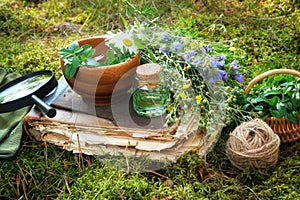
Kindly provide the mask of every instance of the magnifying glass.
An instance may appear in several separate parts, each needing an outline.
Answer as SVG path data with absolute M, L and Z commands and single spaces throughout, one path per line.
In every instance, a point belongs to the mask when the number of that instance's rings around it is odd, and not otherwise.
M 56 115 L 56 110 L 42 100 L 41 98 L 43 98 L 56 88 L 58 84 L 56 79 L 52 71 L 48 70 L 42 70 L 25 75 L 18 78 L 6 84 L 0 88 L 0 113 L 3 113 L 13 111 L 22 108 L 26 106 L 35 104 L 41 111 L 51 118 Z

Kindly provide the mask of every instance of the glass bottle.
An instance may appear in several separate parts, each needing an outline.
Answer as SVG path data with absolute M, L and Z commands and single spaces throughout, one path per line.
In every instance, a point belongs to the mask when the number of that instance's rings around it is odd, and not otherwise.
M 168 103 L 170 91 L 163 85 L 163 75 L 162 68 L 159 64 L 144 64 L 139 66 L 136 70 L 134 87 L 133 96 L 133 108 L 139 116 L 151 117 L 155 117 L 163 115 L 166 111 L 166 104 Z

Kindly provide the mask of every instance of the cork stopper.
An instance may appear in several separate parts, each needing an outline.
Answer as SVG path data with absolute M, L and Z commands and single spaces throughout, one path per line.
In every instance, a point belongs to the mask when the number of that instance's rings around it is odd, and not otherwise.
M 155 79 L 160 77 L 160 72 L 162 71 L 162 67 L 159 65 L 154 63 L 150 63 L 148 64 L 144 64 L 137 67 L 136 72 L 137 77 L 141 79 L 146 80 Z

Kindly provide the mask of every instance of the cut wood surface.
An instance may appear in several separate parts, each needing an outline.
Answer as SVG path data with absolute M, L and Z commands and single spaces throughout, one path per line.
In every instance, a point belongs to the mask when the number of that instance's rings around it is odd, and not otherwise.
M 172 160 L 185 153 L 191 150 L 195 150 L 203 145 L 204 134 L 199 132 L 196 122 L 194 123 L 195 117 L 193 113 L 186 113 L 188 119 L 186 123 L 179 123 L 171 125 L 164 129 L 165 116 L 157 117 L 152 119 L 137 116 L 127 102 L 122 102 L 115 104 L 116 108 L 112 106 L 106 107 L 97 107 L 89 105 L 82 101 L 81 97 L 75 93 L 65 84 L 63 80 L 59 80 L 59 87 L 66 87 L 63 93 L 58 95 L 58 97 L 50 104 L 57 109 L 57 115 L 53 118 L 49 118 L 45 116 L 34 106 L 24 119 L 24 126 L 26 131 L 29 136 L 37 140 L 48 142 L 75 153 L 82 153 L 92 155 L 114 154 L 119 152 L 128 153 L 130 152 L 137 156 L 146 155 L 153 159 L 158 159 L 165 157 Z M 130 96 L 128 100 L 130 103 Z

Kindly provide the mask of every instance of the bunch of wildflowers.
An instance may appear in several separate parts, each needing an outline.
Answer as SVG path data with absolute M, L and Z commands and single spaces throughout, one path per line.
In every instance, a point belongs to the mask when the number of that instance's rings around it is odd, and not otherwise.
M 146 24 L 135 24 L 127 28 L 126 34 L 130 35 L 135 44 L 141 51 L 142 62 L 155 62 L 163 66 L 165 77 L 165 82 L 167 86 L 171 90 L 173 98 L 168 107 L 167 123 L 174 123 L 180 120 L 182 124 L 191 117 L 183 113 L 192 113 L 196 116 L 199 127 L 205 129 L 206 133 L 206 139 L 203 147 L 212 147 L 217 140 L 220 134 L 224 124 L 228 103 L 227 99 L 229 91 L 225 89 L 224 83 L 232 81 L 243 82 L 243 77 L 239 70 L 238 63 L 235 59 L 230 63 L 229 68 L 226 64 L 226 55 L 214 55 L 212 49 L 209 45 L 205 45 L 204 42 L 175 34 L 155 26 L 149 26 Z M 202 148 L 200 154 L 203 155 L 210 149 Z
M 226 55 L 222 55 L 218 56 L 211 54 L 213 53 L 212 49 L 209 45 L 205 45 L 204 42 L 196 40 L 186 37 L 172 34 L 157 27 L 149 27 L 146 25 L 141 24 L 141 25 L 135 27 L 130 30 L 131 33 L 136 34 L 138 38 L 142 40 L 149 47 L 155 47 L 159 49 L 159 51 L 165 53 L 166 55 L 175 54 L 188 63 L 193 67 L 199 70 L 201 74 L 212 83 L 216 81 L 221 80 L 227 82 L 231 80 L 235 80 L 241 83 L 244 81 L 241 73 L 239 73 L 238 61 L 234 59 L 231 63 L 229 68 L 225 68 Z
M 214 68 L 211 61 L 211 57 L 207 52 L 202 42 L 185 37 L 180 36 L 163 30 L 157 27 L 143 25 L 131 27 L 130 31 L 136 35 L 138 42 L 146 46 L 146 52 L 142 58 L 148 55 L 149 59 L 160 64 L 164 67 L 164 71 L 168 76 L 165 78 L 168 85 L 173 94 L 173 100 L 170 104 L 170 111 L 166 121 L 178 120 L 178 116 L 178 112 L 191 113 L 197 117 L 197 122 L 200 128 L 205 129 L 206 133 L 206 144 L 202 147 L 212 147 L 216 141 L 222 129 L 224 122 L 225 112 L 223 104 L 226 97 L 223 89 L 223 80 L 218 76 L 218 72 Z M 179 118 L 184 123 L 190 117 L 183 114 Z M 202 153 L 203 156 L 208 149 L 204 149 Z

